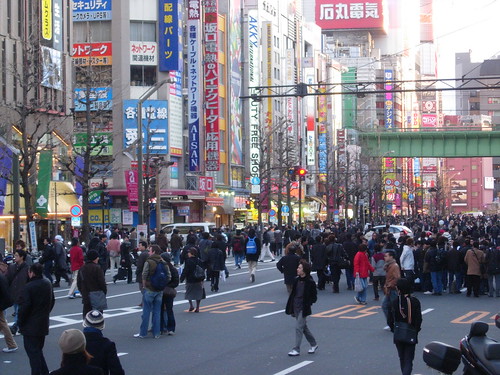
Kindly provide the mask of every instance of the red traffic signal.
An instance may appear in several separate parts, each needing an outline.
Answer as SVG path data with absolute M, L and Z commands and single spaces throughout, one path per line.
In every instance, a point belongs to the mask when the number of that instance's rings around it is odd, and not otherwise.
M 298 167 L 296 172 L 298 176 L 302 177 L 306 175 L 307 174 L 307 170 L 306 169 L 302 167 Z
M 246 209 L 251 209 L 251 201 L 250 200 L 246 200 Z

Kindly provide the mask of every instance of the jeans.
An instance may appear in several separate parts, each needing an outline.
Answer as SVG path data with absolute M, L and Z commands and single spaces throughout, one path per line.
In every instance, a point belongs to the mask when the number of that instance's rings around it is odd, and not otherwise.
M 415 354 L 415 349 L 416 345 L 409 344 L 395 343 L 398 353 L 402 375 L 411 375 L 412 371 L 413 362 Z
M 175 332 L 176 323 L 174 314 L 173 310 L 173 306 L 174 298 L 172 297 L 163 297 L 162 306 L 161 329 L 162 332 Z
M 48 367 L 43 354 L 43 349 L 45 341 L 45 336 L 24 336 L 24 347 L 26 352 L 29 359 L 31 370 L 31 375 L 48 375 L 49 373 Z
M 357 299 L 361 302 L 366 302 L 367 290 L 367 278 L 360 278 L 361 284 L 363 288 L 362 291 L 358 292 L 357 293 Z
M 439 272 L 431 272 L 431 279 L 434 292 L 435 293 L 442 293 L 443 289 L 442 278 L 442 271 L 437 271 Z
M 171 253 L 173 261 L 174 261 L 174 265 L 176 265 L 176 266 L 180 264 L 180 249 L 172 249 Z
M 353 290 L 354 288 L 354 280 L 353 269 L 351 268 L 347 268 L 345 271 L 346 276 L 347 284 L 349 290 Z
M 316 341 L 314 337 L 308 328 L 307 323 L 302 311 L 295 315 L 296 321 L 296 329 L 295 327 L 296 335 L 295 344 L 294 349 L 300 353 L 300 348 L 303 335 L 305 335 L 307 340 L 311 346 L 316 346 Z
M 496 293 L 496 297 L 500 297 L 500 274 L 493 275 L 489 274 L 488 273 L 488 277 L 489 295 L 491 297 L 493 297 L 494 293 L 493 292 L 495 289 Z M 493 284 L 495 284 L 495 288 L 494 286 Z
M 453 281 L 455 281 L 455 292 L 459 292 L 462 286 L 463 282 L 463 276 L 462 272 L 449 272 L 448 275 L 448 289 L 449 293 L 452 293 L 453 288 L 452 290 Z
M 318 269 L 317 272 L 318 281 L 317 288 L 320 290 L 324 290 L 325 288 L 326 281 L 326 277 L 324 273 L 324 269 Z
M 219 285 L 220 271 L 214 271 L 212 270 L 210 274 L 210 279 L 211 283 L 212 291 L 218 291 L 219 289 Z
M 383 287 L 385 284 L 385 276 L 373 276 L 373 284 L 374 294 L 375 298 L 379 298 L 379 288 L 383 288 Z
M 158 292 L 152 291 L 145 289 L 143 299 L 143 305 L 142 322 L 140 328 L 140 335 L 144 337 L 147 336 L 150 315 L 152 315 L 152 330 L 154 336 L 160 336 L 160 321 L 161 307 L 163 292 Z
M 339 293 L 339 283 L 342 272 L 342 270 L 337 266 L 339 265 L 332 265 L 330 266 L 331 272 L 331 278 L 333 286 L 332 289 L 333 293 Z
M 396 302 L 396 300 L 398 296 L 396 290 L 390 290 L 388 295 L 385 295 L 384 299 L 382 303 L 382 309 L 386 318 L 387 325 L 389 325 L 389 319 L 388 321 L 389 315 L 393 313 L 392 309 L 392 305 L 395 300 Z
M 235 266 L 241 266 L 242 262 L 243 262 L 244 258 L 245 257 L 243 253 L 236 253 L 234 254 L 235 262 Z
M 276 255 L 278 256 L 282 256 L 283 244 L 282 242 L 277 242 L 276 245 Z

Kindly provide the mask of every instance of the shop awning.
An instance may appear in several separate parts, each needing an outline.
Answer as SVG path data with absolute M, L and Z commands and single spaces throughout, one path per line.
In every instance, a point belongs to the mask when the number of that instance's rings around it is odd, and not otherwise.
M 220 197 L 206 197 L 205 199 L 208 206 L 223 206 L 224 204 L 224 198 Z
M 61 216 L 70 217 L 70 208 L 74 205 L 78 205 L 80 204 L 78 200 L 73 186 L 70 182 L 62 181 L 51 181 L 50 186 L 48 208 L 49 215 L 50 214 Z
M 194 202 L 190 199 L 178 199 L 180 200 L 172 199 L 167 199 L 167 201 L 171 204 L 188 204 Z

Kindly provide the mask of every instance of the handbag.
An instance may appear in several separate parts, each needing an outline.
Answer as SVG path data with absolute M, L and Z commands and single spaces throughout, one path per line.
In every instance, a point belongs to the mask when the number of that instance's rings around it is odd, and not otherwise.
M 107 303 L 106 296 L 104 292 L 100 290 L 98 291 L 93 291 L 89 292 L 89 296 L 91 307 L 96 310 L 102 311 L 108 308 Z
M 175 298 L 177 294 L 177 293 L 176 289 L 168 286 L 167 285 L 164 289 L 163 294 L 164 297 Z
M 411 325 L 411 300 L 407 296 L 408 309 L 408 313 L 407 322 L 402 322 L 396 321 L 394 324 L 394 343 L 409 344 L 413 345 L 417 344 L 417 336 L 418 332 L 417 332 L 416 328 Z M 400 311 L 403 316 L 405 315 L 402 312 L 400 306 Z
M 199 281 L 203 281 L 205 278 L 205 270 L 198 264 L 196 264 L 195 269 L 193 275 L 194 278 Z
M 476 258 L 478 262 L 480 267 L 480 271 L 481 275 L 483 275 L 487 273 L 487 269 L 486 264 L 481 262 L 478 257 L 474 250 L 472 250 L 472 251 Z

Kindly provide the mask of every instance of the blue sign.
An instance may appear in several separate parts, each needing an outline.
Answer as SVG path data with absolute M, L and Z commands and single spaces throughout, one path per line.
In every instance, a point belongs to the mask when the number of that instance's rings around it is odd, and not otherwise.
M 276 215 L 276 211 L 274 209 L 270 209 L 272 210 L 269 210 L 269 215 L 271 216 L 275 216 Z
M 326 133 L 322 133 L 318 134 L 318 162 L 319 172 L 322 174 L 326 174 L 328 169 L 327 162 L 328 158 L 327 157 L 327 137 Z
M 74 0 L 73 3 L 72 13 L 73 15 L 73 22 L 97 21 L 110 20 L 112 19 L 112 0 Z
M 144 155 L 149 150 L 149 154 L 168 154 L 168 105 L 167 101 L 159 100 L 148 100 L 143 103 L 142 109 L 142 113 L 143 151 Z M 137 119 L 137 108 L 138 100 L 125 100 L 123 104 L 124 149 L 134 145 L 138 138 Z
M 281 211 L 284 213 L 289 213 L 290 211 L 290 210 L 289 206 L 285 205 L 283 207 L 282 205 Z
M 158 20 L 159 36 L 158 40 L 159 48 L 159 71 L 183 71 L 183 62 L 182 23 L 182 6 L 180 0 L 159 0 L 159 9 Z
M 255 176 L 251 178 L 251 184 L 254 185 L 259 185 L 260 183 L 260 178 Z
M 95 88 L 90 88 L 89 98 L 90 108 L 91 111 L 97 111 L 101 110 L 110 111 L 112 108 L 112 88 L 108 87 L 97 87 Z M 77 88 L 76 87 L 75 92 L 74 104 L 75 112 L 79 112 L 86 111 L 87 104 L 86 93 L 87 89 Z

